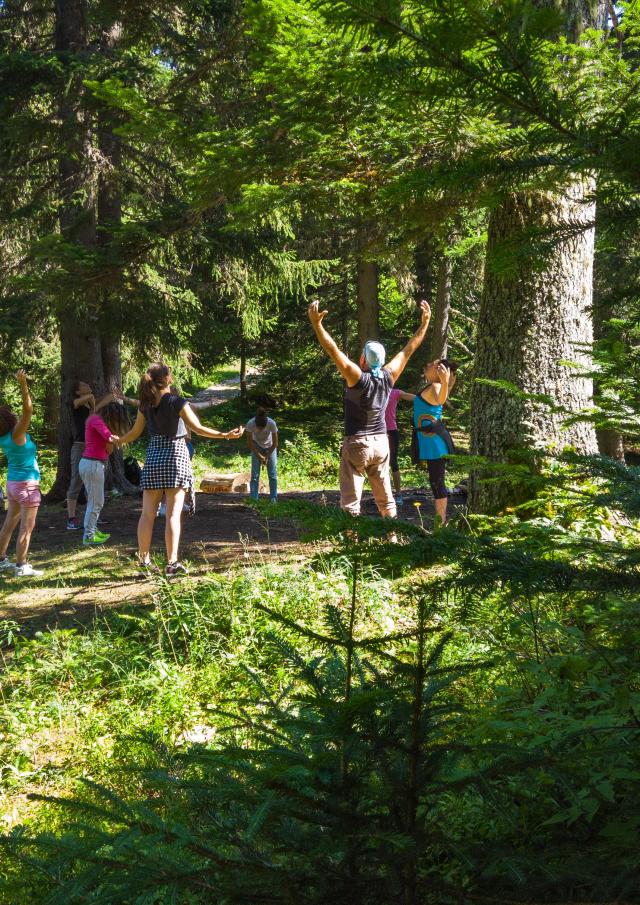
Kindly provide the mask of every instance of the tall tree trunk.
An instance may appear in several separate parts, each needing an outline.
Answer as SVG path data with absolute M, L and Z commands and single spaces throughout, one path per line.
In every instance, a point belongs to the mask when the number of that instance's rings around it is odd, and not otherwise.
M 431 325 L 431 337 L 429 351 L 429 359 L 433 361 L 447 356 L 450 311 L 451 305 L 451 297 L 453 264 L 452 259 L 441 251 L 438 262 L 435 308 Z
M 78 55 L 87 50 L 88 38 L 87 9 L 86 0 L 55 0 L 55 50 L 61 61 L 68 69 L 66 89 L 59 103 L 59 113 L 67 143 L 66 150 L 60 160 L 58 173 L 60 202 L 59 220 L 61 233 L 66 240 L 88 248 L 96 243 L 96 204 L 90 116 L 83 106 L 83 73 L 74 68 Z M 91 384 L 97 394 L 105 390 L 98 322 L 98 300 L 84 293 L 64 300 L 59 309 L 58 321 L 61 345 L 61 385 L 57 475 L 49 498 L 60 499 L 66 494 L 70 473 L 70 453 L 73 437 L 71 406 L 77 381 L 81 379 Z
M 578 375 L 561 362 L 573 361 L 588 369 L 592 332 L 591 316 L 594 237 L 593 223 L 596 206 L 585 198 L 593 186 L 577 177 L 562 194 L 512 195 L 490 217 L 485 280 L 479 316 L 476 358 L 471 402 L 472 420 L 472 452 L 499 464 L 518 460 L 518 450 L 535 450 L 572 445 L 583 454 L 597 451 L 595 432 L 589 423 L 578 423 L 563 431 L 564 414 L 554 413 L 531 399 L 522 399 L 500 389 L 476 382 L 483 379 L 509 381 L 528 394 L 544 394 L 571 413 L 590 406 L 593 393 L 592 380 Z M 533 260 L 522 258 L 506 276 L 496 268 L 496 258 L 505 245 L 527 242 L 527 231 L 577 223 L 584 224 L 584 229 L 559 242 L 550 252 L 542 269 Z M 480 484 L 481 473 L 473 476 L 470 502 L 475 510 L 495 511 L 522 497 L 524 490 L 504 481 L 496 484 Z
M 102 108 L 98 114 L 98 146 L 100 154 L 100 169 L 98 181 L 98 242 L 103 248 L 113 242 L 113 231 L 121 225 L 122 219 L 121 179 L 122 165 L 122 150 L 120 138 L 116 134 L 112 111 Z M 101 354 L 105 387 L 109 391 L 122 388 L 121 341 L 119 329 L 109 329 L 109 323 L 118 323 L 115 311 L 122 299 L 108 288 L 101 292 L 101 311 L 104 323 L 101 344 Z M 109 490 L 114 488 L 124 493 L 139 494 L 140 488 L 130 483 L 124 474 L 124 459 L 122 450 L 117 449 L 111 454 L 105 478 L 105 487 Z M 122 23 L 111 21 L 104 24 L 101 37 L 101 50 L 106 57 L 112 56 L 122 37 Z
M 508 380 L 528 394 L 545 394 L 570 414 L 592 405 L 593 383 L 562 364 L 562 360 L 576 362 L 585 370 L 589 368 L 593 331 L 590 309 L 592 305 L 595 203 L 591 200 L 595 186 L 592 180 L 576 176 L 557 192 L 510 196 L 490 216 L 484 288 L 479 317 L 475 371 L 476 379 Z M 501 464 L 518 458 L 517 449 L 529 451 L 571 445 L 580 453 L 591 454 L 597 451 L 595 429 L 584 421 L 563 430 L 564 414 L 551 411 L 530 399 L 520 399 L 501 390 L 475 382 L 472 391 L 472 452 Z M 522 247 L 535 235 L 564 228 L 572 231 L 551 249 L 542 268 L 520 254 L 515 272 L 503 276 L 496 265 L 501 246 Z M 563 5 L 564 25 L 561 32 L 575 43 L 587 27 L 603 28 L 607 13 L 607 0 L 570 0 Z M 489 485 L 480 483 L 481 473 L 472 474 L 470 503 L 475 510 L 494 511 L 526 495 L 526 487 L 501 482 Z M 553 6 L 555 0 L 536 0 L 539 6 Z M 558 32 L 548 37 L 558 41 Z M 576 225 L 584 227 L 576 233 Z
M 378 287 L 379 269 L 377 263 L 360 259 L 357 263 L 357 301 L 358 335 L 360 350 L 368 340 L 378 340 L 380 336 L 379 319 L 379 302 Z

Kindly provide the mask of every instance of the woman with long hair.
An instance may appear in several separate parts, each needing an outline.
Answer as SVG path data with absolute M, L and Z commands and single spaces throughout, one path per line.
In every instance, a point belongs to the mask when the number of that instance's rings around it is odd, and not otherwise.
M 164 494 L 166 498 L 166 514 L 165 539 L 167 558 L 166 574 L 171 577 L 187 571 L 178 559 L 181 514 L 186 493 L 189 498 L 191 512 L 195 511 L 191 462 L 185 441 L 187 427 L 200 436 L 216 439 L 240 439 L 243 433 L 242 426 L 226 433 L 203 426 L 185 398 L 171 393 L 172 376 L 171 367 L 161 363 L 153 363 L 141 379 L 139 394 L 140 403 L 136 421 L 132 429 L 120 438 L 119 445 L 132 442 L 138 438 L 146 427 L 150 435 L 141 481 L 143 492 L 143 507 L 138 526 L 138 555 L 142 567 L 152 567 L 150 552 L 153 528 L 159 504 Z
M 99 411 L 117 398 L 115 393 L 107 393 L 96 401 L 91 385 L 82 380 L 78 380 L 74 388 L 74 397 L 70 403 L 73 439 L 71 451 L 71 476 L 66 498 L 68 519 L 66 527 L 69 531 L 80 529 L 80 524 L 76 516 L 77 502 L 82 489 L 83 483 L 79 473 L 79 464 L 84 454 L 85 448 L 85 426 L 90 415 Z
M 79 463 L 79 475 L 85 487 L 87 499 L 84 520 L 84 529 L 83 544 L 88 545 L 96 545 L 104 543 L 109 539 L 110 535 L 99 531 L 97 527 L 98 521 L 104 502 L 104 490 L 106 465 L 114 444 L 118 441 L 119 435 L 127 432 L 129 426 L 124 406 L 111 401 L 101 409 L 100 414 L 94 412 L 87 418 L 85 426 L 85 443 L 82 457 Z
M 445 359 L 428 362 L 422 370 L 426 385 L 420 394 L 416 395 L 413 401 L 413 424 L 417 431 L 419 456 L 420 462 L 426 462 L 436 513 L 436 518 L 442 525 L 446 524 L 447 516 L 448 493 L 445 482 L 445 470 L 446 456 L 453 451 L 453 446 L 448 432 L 442 423 L 442 412 L 456 379 L 456 364 Z
M 37 577 L 43 574 L 41 570 L 35 570 L 27 560 L 30 541 L 41 501 L 40 484 L 40 473 L 37 460 L 37 448 L 28 431 L 31 421 L 33 409 L 25 372 L 21 368 L 16 374 L 22 396 L 22 409 L 20 418 L 7 407 L 0 408 L 0 448 L 4 453 L 8 462 L 7 489 L 8 510 L 0 535 L 0 571 L 13 570 L 16 577 Z M 16 560 L 15 565 L 7 558 L 7 550 L 13 533 L 19 522 L 19 531 L 16 546 Z

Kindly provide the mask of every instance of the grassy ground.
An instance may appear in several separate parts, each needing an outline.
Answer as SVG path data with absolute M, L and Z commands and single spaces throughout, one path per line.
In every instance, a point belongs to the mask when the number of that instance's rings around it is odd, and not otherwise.
M 279 484 L 293 502 L 280 504 L 276 516 L 244 506 L 242 499 L 203 498 L 199 516 L 185 526 L 185 549 L 193 567 L 193 578 L 170 587 L 163 581 L 139 582 L 131 569 L 139 501 L 111 501 L 104 510 L 114 539 L 107 548 L 86 550 L 79 546 L 78 536 L 64 532 L 64 509 L 58 505 L 42 507 L 32 553 L 47 575 L 27 587 L 7 576 L 2 580 L 3 617 L 0 621 L 0 642 L 4 651 L 0 711 L 0 813 L 5 830 L 23 822 L 52 829 L 57 819 L 49 807 L 28 799 L 31 792 L 60 794 L 72 790 L 80 777 L 109 782 L 126 761 L 143 755 L 144 745 L 135 738 L 148 731 L 176 746 L 207 738 L 213 730 L 208 711 L 241 687 L 248 667 L 265 668 L 265 655 L 260 639 L 270 621 L 253 607 L 256 600 L 265 601 L 309 625 L 319 625 L 322 604 L 347 600 L 349 563 L 334 555 L 327 557 L 326 541 L 301 542 L 295 492 L 325 491 L 335 503 L 341 424 L 334 409 L 305 406 L 274 413 L 280 428 Z M 404 616 L 395 604 L 402 568 L 394 579 L 369 570 L 362 597 L 367 617 L 385 633 L 402 624 Z M 248 471 L 251 465 L 245 439 L 236 444 L 198 441 L 194 467 L 197 483 L 209 471 Z M 235 398 L 201 414 L 203 422 L 224 429 L 246 422 L 255 412 Z M 39 448 L 44 491 L 52 484 L 55 466 L 55 449 Z M 403 456 L 403 477 L 408 485 L 422 485 L 424 480 Z M 212 376 L 212 382 L 226 380 L 236 372 L 231 368 Z M 306 504 L 303 521 L 320 524 Z M 154 546 L 162 547 L 162 525 L 158 523 Z M 137 444 L 133 451 L 142 461 L 145 444 Z

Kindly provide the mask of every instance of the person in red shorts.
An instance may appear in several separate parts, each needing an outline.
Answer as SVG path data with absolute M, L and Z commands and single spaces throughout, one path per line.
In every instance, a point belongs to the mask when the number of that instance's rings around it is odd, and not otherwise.
M 4 453 L 8 462 L 7 491 L 8 511 L 0 533 L 0 571 L 12 570 L 16 577 L 37 577 L 43 574 L 41 570 L 35 570 L 27 560 L 30 541 L 41 501 L 40 484 L 40 473 L 37 461 L 37 448 L 28 432 L 33 412 L 25 371 L 21 369 L 16 374 L 22 397 L 22 412 L 20 418 L 7 407 L 0 408 L 0 448 Z M 20 524 L 16 547 L 16 563 L 12 563 L 6 555 L 14 529 Z

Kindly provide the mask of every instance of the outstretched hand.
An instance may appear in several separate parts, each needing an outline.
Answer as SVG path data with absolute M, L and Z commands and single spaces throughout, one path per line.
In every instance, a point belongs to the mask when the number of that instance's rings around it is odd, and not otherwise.
M 429 303 L 425 300 L 420 300 L 418 304 L 420 310 L 421 320 L 421 325 L 428 325 L 431 317 L 431 309 Z
M 27 377 L 25 369 L 21 368 L 15 373 L 15 376 L 20 385 L 26 386 L 27 382 Z
M 243 435 L 244 431 L 244 427 L 240 426 L 226 433 L 226 438 L 231 440 L 240 439 Z
M 323 318 L 328 314 L 328 310 L 319 311 L 319 302 L 316 300 L 311 303 L 308 308 L 308 317 L 314 327 L 315 328 L 321 325 Z

